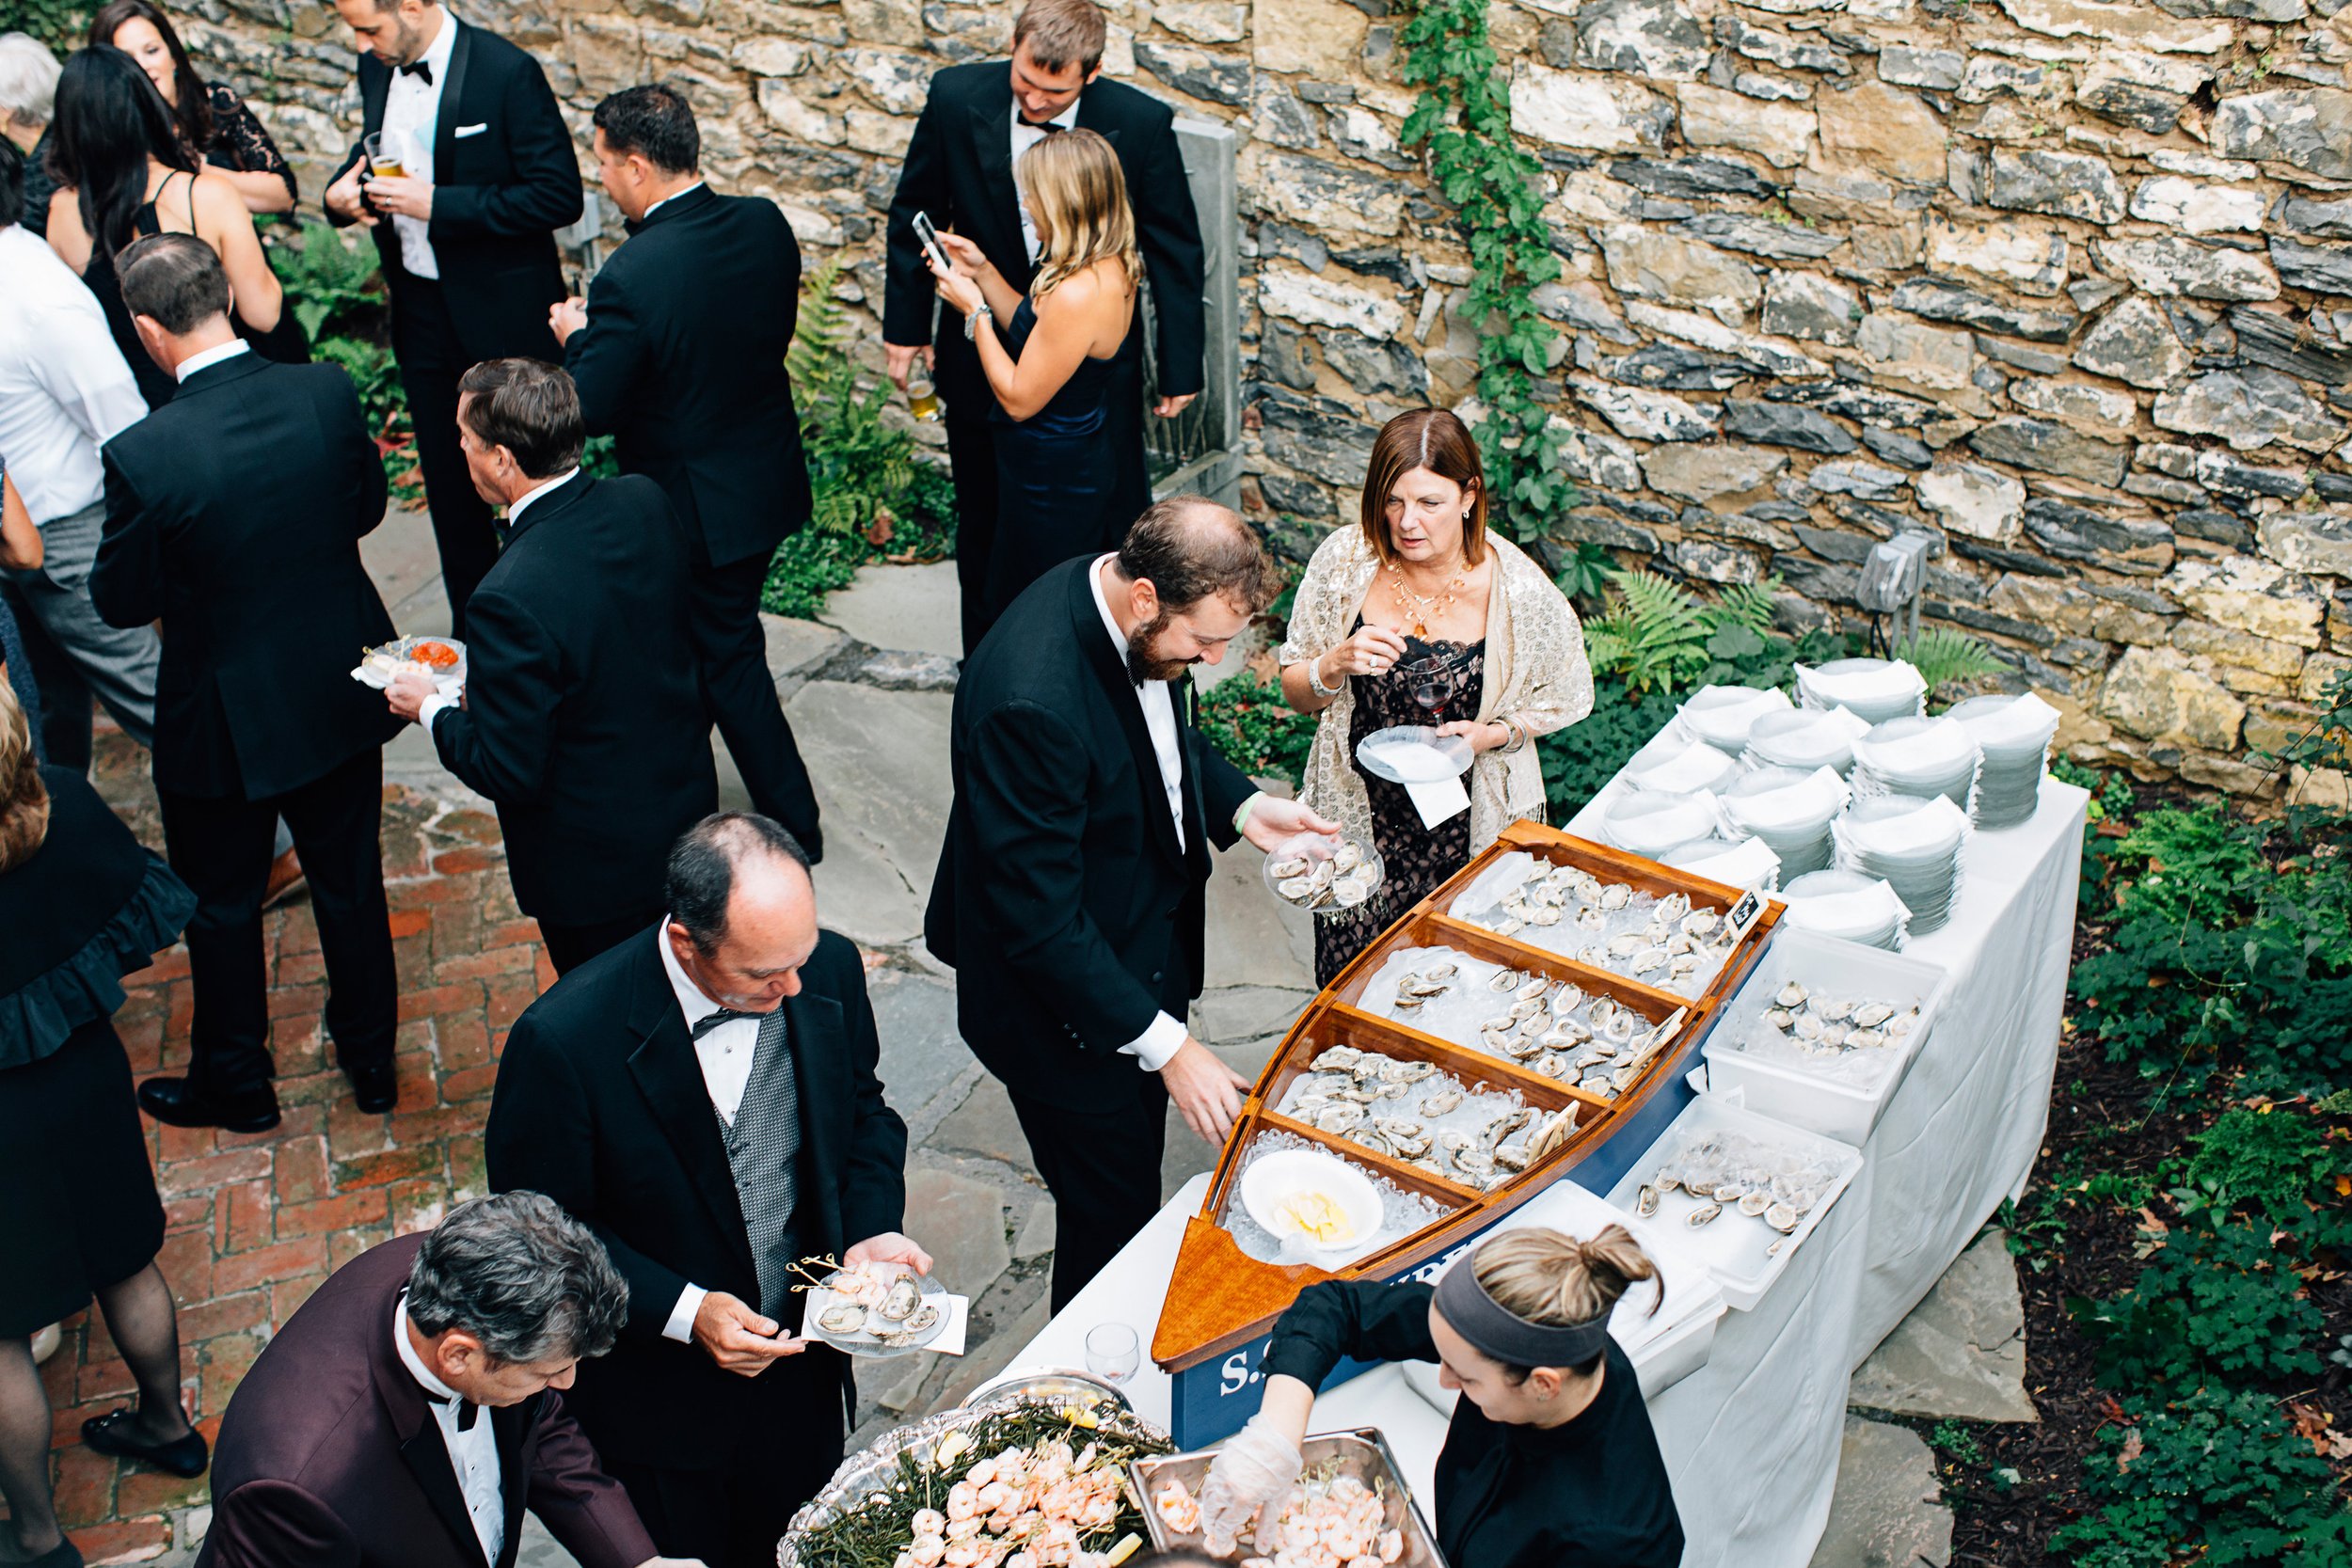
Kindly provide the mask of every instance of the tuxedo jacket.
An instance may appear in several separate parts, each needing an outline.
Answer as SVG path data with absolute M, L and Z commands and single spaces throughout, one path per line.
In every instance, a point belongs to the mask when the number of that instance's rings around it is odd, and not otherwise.
M 275 1335 L 234 1393 L 223 1420 L 210 1470 L 213 1519 L 198 1560 L 199 1568 L 512 1568 L 520 1544 L 524 1511 L 534 1513 L 583 1568 L 636 1568 L 654 1555 L 653 1544 L 624 1491 L 605 1474 L 561 1392 L 548 1388 L 514 1406 L 481 1410 L 495 1434 L 505 1509 L 503 1545 L 497 1564 L 486 1563 L 427 1395 L 397 1355 L 393 1338 L 396 1307 L 424 1237 L 418 1233 L 375 1246 L 338 1270 Z
M 584 1368 L 572 1400 L 601 1449 L 616 1461 L 667 1469 L 716 1468 L 748 1447 L 789 1440 L 798 1426 L 814 1441 L 840 1444 L 838 1390 L 847 1367 L 833 1352 L 816 1346 L 752 1379 L 722 1370 L 700 1347 L 662 1338 L 664 1324 L 688 1283 L 757 1303 L 760 1285 L 727 1154 L 690 1035 L 650 927 L 562 978 L 516 1021 L 501 1056 L 484 1143 L 492 1189 L 530 1188 L 551 1196 L 599 1235 L 630 1288 L 628 1321 L 611 1354 Z M 825 931 L 785 1008 L 801 1125 L 794 1229 L 808 1255 L 829 1254 L 903 1225 L 906 1126 L 885 1102 L 878 1075 L 879 1043 L 858 949 L 846 937 Z M 807 1406 L 807 1371 L 824 1366 L 828 1408 Z
M 553 232 L 580 219 L 585 206 L 574 142 L 538 61 L 515 44 L 472 24 L 459 24 L 433 135 L 434 198 L 428 231 L 447 308 L 469 361 L 518 356 L 561 362 L 562 353 L 548 324 L 548 309 L 565 295 Z M 334 176 L 338 179 L 363 156 L 364 135 L 380 130 L 392 69 L 363 51 L 358 64 L 364 132 Z M 395 312 L 416 281 L 405 267 L 395 224 L 386 218 L 373 230 Z
M 785 355 L 795 329 L 801 265 L 796 239 L 780 210 L 769 198 L 720 196 L 706 185 L 669 199 L 643 220 L 596 274 L 588 293 L 588 325 L 566 343 L 565 363 L 577 385 L 590 435 L 614 435 L 622 470 L 648 476 L 662 485 L 686 526 L 698 565 L 722 565 L 770 553 L 811 515 L 811 494 Z
M 196 797 L 275 797 L 321 777 L 360 752 L 380 748 L 400 727 L 379 694 L 350 678 L 363 649 L 390 640 L 394 627 L 362 562 L 358 542 L 383 519 L 387 488 L 381 461 L 347 374 L 332 364 L 280 365 L 249 351 L 195 372 L 170 402 L 119 434 L 102 449 L 108 518 L 88 583 L 99 613 L 119 627 L 163 622 L 152 772 L 159 787 Z
M 432 736 L 444 767 L 498 806 L 516 897 L 524 913 L 570 925 L 590 925 L 660 907 L 667 854 L 677 836 L 717 807 L 716 778 L 690 627 L 687 546 L 674 512 L 658 485 L 640 476 L 599 481 L 581 473 L 532 499 L 469 604 L 467 705 L 437 714 Z
M 1017 597 L 965 665 L 955 693 L 951 731 L 953 805 L 926 920 L 927 945 L 957 969 L 960 1032 L 982 1062 L 1014 1091 L 1075 1111 L 1104 1111 L 1131 1102 L 1135 1059 L 1120 1053 L 1163 1009 L 1181 1021 L 1200 987 L 1210 846 L 1234 843 L 1231 818 L 1255 786 L 1202 739 L 1188 719 L 1188 681 L 1175 689 L 1185 827 L 1181 846 L 1141 707 L 1092 596 L 1089 556 L 1057 565 Z
M 1014 103 L 1008 60 L 989 60 L 945 68 L 933 75 L 889 212 L 883 337 L 891 344 L 917 344 L 931 338 L 935 287 L 912 225 L 916 211 L 975 242 L 1015 291 L 1025 293 L 1034 275 L 1023 238 L 1010 147 Z M 1132 86 L 1099 77 L 1081 91 L 1076 123 L 1109 139 L 1120 162 L 1156 316 L 1161 392 L 1171 395 L 1199 392 L 1203 385 L 1205 252 L 1168 106 Z M 936 331 L 935 381 L 952 418 L 983 419 L 995 402 L 959 315 L 941 309 Z M 1137 309 L 1120 357 L 1140 363 L 1145 311 Z

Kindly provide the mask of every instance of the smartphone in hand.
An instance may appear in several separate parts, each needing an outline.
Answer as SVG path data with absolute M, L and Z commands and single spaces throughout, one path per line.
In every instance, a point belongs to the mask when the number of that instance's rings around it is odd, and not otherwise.
M 951 261 L 939 243 L 936 230 L 926 212 L 918 210 L 912 220 L 912 225 L 919 241 L 935 266 L 942 272 L 953 271 Z

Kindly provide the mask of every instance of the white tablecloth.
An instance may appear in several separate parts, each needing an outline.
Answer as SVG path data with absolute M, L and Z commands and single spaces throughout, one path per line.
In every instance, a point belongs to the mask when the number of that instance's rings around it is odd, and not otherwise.
M 1953 982 L 1938 1023 L 1868 1141 L 1861 1173 L 1755 1310 L 1724 1315 L 1706 1365 L 1648 1401 L 1688 1539 L 1687 1568 L 1805 1568 L 1826 1520 L 1835 1483 L 1850 1372 L 1936 1282 L 2002 1200 L 2023 1188 L 2044 1128 L 2069 961 L 2086 792 L 2045 779 L 2036 817 L 2015 828 L 1975 836 L 1954 919 L 1907 950 L 1950 970 Z M 1106 1321 L 1132 1325 L 1146 1351 L 1128 1395 L 1147 1419 L 1168 1421 L 1171 1382 L 1147 1356 L 1186 1217 L 1200 1210 L 1208 1177 L 1188 1183 L 1076 1299 L 1012 1359 L 1011 1368 L 1083 1367 L 1086 1333 Z M 1317 1402 L 1318 1431 L 1374 1424 L 1386 1433 L 1427 1511 L 1434 1510 L 1429 1479 L 1446 1421 L 1391 1367 L 1326 1392 Z M 1593 837 L 1614 784 L 1567 827 Z

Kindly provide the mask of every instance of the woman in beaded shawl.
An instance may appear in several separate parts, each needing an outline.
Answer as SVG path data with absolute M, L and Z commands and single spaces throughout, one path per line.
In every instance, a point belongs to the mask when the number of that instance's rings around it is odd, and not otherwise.
M 1534 738 L 1579 721 L 1590 711 L 1594 695 L 1581 626 L 1563 594 L 1522 550 L 1486 529 L 1488 501 L 1477 445 L 1464 423 L 1448 410 L 1418 409 L 1391 419 L 1374 442 L 1358 526 L 1339 529 L 1319 546 L 1298 588 L 1280 660 L 1283 698 L 1297 712 L 1320 715 L 1303 784 L 1306 803 L 1380 853 L 1386 880 L 1361 907 L 1317 922 L 1316 982 L 1326 984 L 1379 932 L 1518 818 L 1542 820 L 1546 798 Z M 1379 728 L 1427 723 L 1471 745 L 1468 810 L 1426 826 L 1404 786 L 1367 775 L 1355 759 L 1356 744 Z

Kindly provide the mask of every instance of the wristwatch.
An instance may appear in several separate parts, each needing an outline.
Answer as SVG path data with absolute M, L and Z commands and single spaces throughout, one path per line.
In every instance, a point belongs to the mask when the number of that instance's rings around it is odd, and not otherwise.
M 993 319 L 993 310 L 984 301 L 964 318 L 963 326 L 964 337 L 969 341 L 976 341 L 977 324 L 983 318 Z

